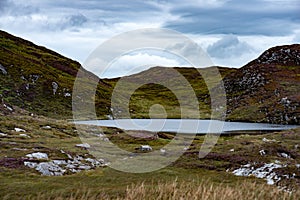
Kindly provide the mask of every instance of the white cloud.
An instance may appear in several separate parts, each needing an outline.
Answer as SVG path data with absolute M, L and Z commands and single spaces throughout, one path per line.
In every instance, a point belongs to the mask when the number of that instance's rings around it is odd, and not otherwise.
M 136 53 L 133 53 L 125 55 L 122 56 L 117 59 L 115 59 L 106 69 L 102 68 L 94 69 L 94 70 L 99 77 L 104 78 L 118 77 L 121 76 L 137 73 L 155 66 L 173 67 L 176 66 L 188 66 L 188 64 L 183 60 L 178 57 L 172 55 L 166 56 L 165 52 L 160 54 L 158 53 L 155 55 L 149 53 L 143 52 L 144 53 L 140 52 Z

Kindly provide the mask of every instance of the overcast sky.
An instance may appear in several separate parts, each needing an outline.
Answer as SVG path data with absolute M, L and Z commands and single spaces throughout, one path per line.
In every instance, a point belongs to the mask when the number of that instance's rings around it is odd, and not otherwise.
M 208 53 L 215 65 L 234 67 L 240 67 L 255 58 L 265 50 L 273 46 L 287 44 L 300 43 L 300 0 L 250 0 L 246 1 L 238 0 L 138 0 L 78 0 L 74 1 L 64 0 L 0 0 L 0 29 L 32 41 L 37 44 L 45 46 L 73 59 L 83 63 L 92 51 L 103 42 L 118 34 L 141 28 L 168 28 L 182 33 L 194 40 Z M 145 52 L 127 55 L 120 59 L 129 65 L 131 60 L 135 65 L 150 64 L 146 62 L 156 60 L 167 66 L 183 64 L 159 55 L 150 55 Z M 116 69 L 116 76 L 122 75 L 122 69 L 128 66 L 122 66 L 120 60 Z

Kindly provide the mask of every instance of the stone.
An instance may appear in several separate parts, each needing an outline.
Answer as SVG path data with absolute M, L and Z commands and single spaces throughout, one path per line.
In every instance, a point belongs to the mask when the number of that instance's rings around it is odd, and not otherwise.
M 63 175 L 66 170 L 65 170 L 51 162 L 42 162 L 37 165 L 35 169 L 41 173 L 42 175 L 51 176 L 59 176 Z
M 8 134 L 2 133 L 0 131 L 0 137 L 6 137 L 7 135 Z
M 20 137 L 28 138 L 32 138 L 28 135 L 26 134 L 19 134 Z
M 82 143 L 84 144 L 77 144 L 74 146 L 87 149 L 90 148 L 90 145 L 86 143 Z
M 266 155 L 266 152 L 263 150 L 261 150 L 259 151 L 260 155 Z
M 0 71 L 1 71 L 3 75 L 7 75 L 7 72 L 5 68 L 0 64 Z
M 48 159 L 48 155 L 45 153 L 37 152 L 35 153 L 27 154 L 26 157 L 38 159 Z
M 67 165 L 67 162 L 64 160 L 53 160 L 52 162 L 57 165 Z
M 152 147 L 148 145 L 141 145 L 139 149 L 142 151 L 152 151 Z
M 13 129 L 17 132 L 27 132 L 23 129 L 19 128 L 15 128 Z
M 53 95 L 55 95 L 59 86 L 58 83 L 54 82 L 52 82 L 52 85 Z
M 43 126 L 42 129 L 49 130 L 51 129 L 51 126 L 47 125 L 48 126 Z

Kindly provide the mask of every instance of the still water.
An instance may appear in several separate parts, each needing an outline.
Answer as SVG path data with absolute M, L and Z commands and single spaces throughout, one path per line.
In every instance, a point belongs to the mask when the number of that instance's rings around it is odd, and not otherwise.
M 101 126 L 106 127 L 116 127 L 125 130 L 142 130 L 154 132 L 164 132 L 187 133 L 195 133 L 199 134 L 214 133 L 227 133 L 241 131 L 276 131 L 296 128 L 300 126 L 294 125 L 282 125 L 262 123 L 231 122 L 226 122 L 215 120 L 207 120 L 185 119 L 120 119 L 116 120 L 100 120 L 80 121 L 76 121 L 77 124 L 84 124 Z

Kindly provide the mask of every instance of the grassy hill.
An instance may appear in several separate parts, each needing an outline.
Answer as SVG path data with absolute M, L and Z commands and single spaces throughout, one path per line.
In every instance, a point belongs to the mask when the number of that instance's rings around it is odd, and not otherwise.
M 0 101 L 1 99 L 0 109 L 4 113 L 12 112 L 16 106 L 35 114 L 49 116 L 55 118 L 72 118 L 72 92 L 74 80 L 81 65 L 77 62 L 61 55 L 44 47 L 38 46 L 30 42 L 11 35 L 3 31 L 0 31 Z M 83 69 L 85 76 L 93 80 L 97 80 L 97 77 L 93 74 Z M 106 90 L 106 88 L 102 88 L 102 90 Z
M 218 89 L 219 83 L 215 77 L 214 67 L 202 69 L 188 68 L 176 68 L 154 67 L 149 70 L 123 78 L 107 79 L 99 80 L 97 76 L 83 69 L 86 84 L 83 88 L 80 98 L 95 102 L 97 117 L 102 118 L 112 115 L 116 118 L 128 117 L 126 109 L 132 118 L 166 117 L 171 118 L 210 118 L 211 112 L 211 100 L 207 82 L 213 91 Z M 58 118 L 72 118 L 72 111 L 73 85 L 78 71 L 81 67 L 79 63 L 50 50 L 4 32 L 0 30 L 0 110 L 5 114 L 12 112 L 17 107 L 21 108 L 35 114 Z M 251 121 L 290 124 L 300 124 L 300 93 L 299 89 L 300 77 L 300 45 L 296 44 L 272 48 L 266 51 L 258 58 L 239 69 L 221 67 L 217 67 L 223 79 L 226 92 L 227 106 L 227 120 L 238 121 Z M 94 96 L 89 96 L 87 91 L 91 89 L 90 80 L 99 82 Z M 181 74 L 199 103 L 199 107 L 195 109 L 194 100 L 183 83 Z M 117 106 L 111 111 L 111 95 L 116 94 L 112 100 Z M 179 97 L 185 99 L 184 105 L 180 105 Z M 129 98 L 129 107 L 122 104 Z M 210 78 L 203 79 L 203 75 Z

